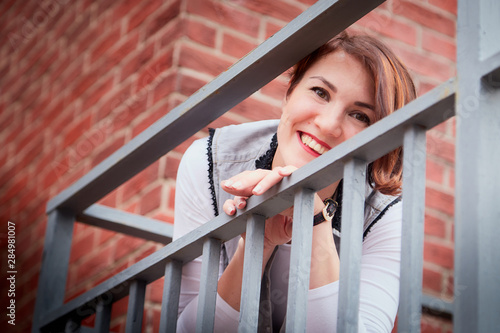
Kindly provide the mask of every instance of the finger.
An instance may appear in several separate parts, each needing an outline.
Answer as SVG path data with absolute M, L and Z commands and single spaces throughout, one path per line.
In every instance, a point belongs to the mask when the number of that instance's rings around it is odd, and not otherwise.
M 295 171 L 298 169 L 298 168 L 292 165 L 288 165 L 288 166 L 283 167 L 279 169 L 278 170 L 279 174 L 284 177 L 289 176 Z
M 247 203 L 247 201 L 248 197 L 239 196 L 235 196 L 233 200 L 234 203 L 236 208 L 238 209 L 242 209 L 246 207 Z
M 278 167 L 274 169 L 273 168 L 272 172 L 268 173 L 254 188 L 252 192 L 255 195 L 260 195 L 264 193 L 270 188 L 280 182 L 283 178 L 283 176 L 279 174 L 280 167 Z
M 229 199 L 225 201 L 223 205 L 223 210 L 227 215 L 231 216 L 235 214 L 236 212 L 236 207 L 234 201 L 231 199 Z
M 229 193 L 234 195 L 248 197 L 252 195 L 252 191 L 255 186 L 271 171 L 267 170 L 258 169 L 253 171 L 246 171 L 239 174 L 221 182 L 221 186 L 223 190 Z

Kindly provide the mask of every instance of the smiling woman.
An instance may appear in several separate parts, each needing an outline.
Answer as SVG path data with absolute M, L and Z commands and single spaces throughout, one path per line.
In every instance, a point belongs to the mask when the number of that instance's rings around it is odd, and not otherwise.
M 211 131 L 208 138 L 197 141 L 188 149 L 180 164 L 177 181 L 174 239 L 178 238 L 220 214 L 232 215 L 244 207 L 249 196 L 262 194 L 293 172 L 397 109 L 415 98 L 415 89 L 408 72 L 390 50 L 377 40 L 366 36 L 349 36 L 345 31 L 299 62 L 293 69 L 289 86 L 283 101 L 281 119 L 230 126 Z M 400 191 L 401 183 L 401 150 L 399 149 L 370 164 L 366 184 L 365 214 L 360 297 L 360 326 L 363 330 L 388 332 L 392 329 L 398 306 L 401 215 Z M 313 239 L 307 321 L 307 331 L 332 331 L 336 328 L 339 271 L 340 209 L 334 210 L 343 203 L 341 180 L 315 194 Z M 261 331 L 279 331 L 285 322 L 291 237 L 293 220 L 289 209 L 266 221 L 262 275 L 261 307 L 259 325 Z M 237 331 L 246 236 L 242 235 L 225 243 L 221 253 L 215 325 L 215 331 Z M 201 258 L 184 265 L 179 309 L 178 332 L 194 332 L 201 268 Z

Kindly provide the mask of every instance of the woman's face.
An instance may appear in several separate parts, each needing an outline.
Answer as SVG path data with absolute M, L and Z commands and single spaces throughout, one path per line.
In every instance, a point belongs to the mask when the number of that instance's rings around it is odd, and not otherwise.
M 373 80 L 367 69 L 354 57 L 342 51 L 336 51 L 320 59 L 305 72 L 303 77 L 289 96 L 284 99 L 281 120 L 277 131 L 278 147 L 273 163 L 273 167 L 278 166 L 292 165 L 300 167 L 361 131 L 375 121 L 374 86 Z

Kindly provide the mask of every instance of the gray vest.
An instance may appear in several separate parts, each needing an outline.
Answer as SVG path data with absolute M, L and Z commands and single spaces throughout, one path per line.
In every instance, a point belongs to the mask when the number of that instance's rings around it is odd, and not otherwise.
M 246 170 L 256 170 L 255 161 L 265 154 L 270 148 L 272 137 L 276 133 L 279 120 L 266 120 L 255 122 L 228 126 L 214 131 L 211 142 L 212 182 L 214 198 L 214 205 L 219 214 L 224 214 L 222 204 L 233 196 L 221 189 L 220 182 Z M 365 192 L 364 229 L 365 233 L 378 219 L 388 207 L 398 199 L 397 197 L 385 195 L 373 190 L 367 182 Z M 270 305 L 268 273 L 272 260 L 270 260 L 262 281 L 261 308 L 259 322 L 259 331 L 272 332 Z M 221 253 L 221 260 L 227 265 L 235 253 L 239 237 L 237 237 L 224 243 Z M 338 252 L 340 249 L 340 232 L 332 228 Z

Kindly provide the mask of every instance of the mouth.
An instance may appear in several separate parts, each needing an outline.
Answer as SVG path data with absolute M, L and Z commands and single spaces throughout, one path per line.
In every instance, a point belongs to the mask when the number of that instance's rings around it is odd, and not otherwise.
M 301 141 L 307 150 L 312 152 L 318 155 L 318 156 L 323 154 L 332 148 L 327 145 L 327 144 L 322 142 L 318 139 L 308 134 L 301 132 L 298 133 L 298 134 Z

